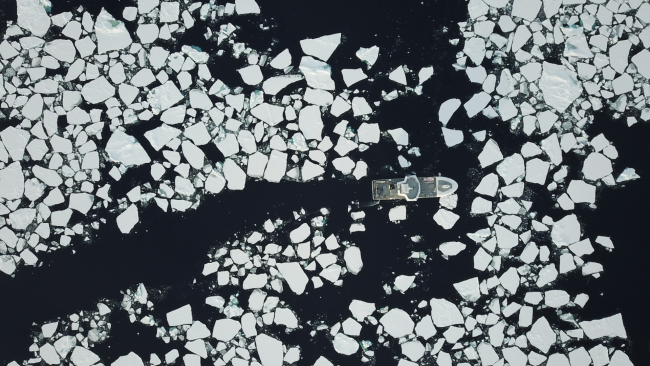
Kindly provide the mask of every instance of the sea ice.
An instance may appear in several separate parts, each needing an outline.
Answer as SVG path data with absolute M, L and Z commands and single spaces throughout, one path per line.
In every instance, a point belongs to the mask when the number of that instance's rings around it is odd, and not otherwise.
M 563 112 L 571 105 L 573 101 L 581 95 L 582 89 L 575 73 L 564 66 L 550 63 L 544 61 L 542 75 L 539 84 L 540 89 L 542 90 L 545 102 L 560 112 Z
M 430 301 L 431 311 L 431 316 L 432 320 L 436 327 L 447 327 L 453 325 L 459 324 L 463 324 L 464 320 L 462 315 L 456 306 L 452 303 L 445 299 L 432 298 Z
M 356 52 L 356 56 L 366 64 L 368 69 L 372 67 L 378 58 L 379 52 L 379 47 L 373 46 L 369 48 L 361 48 Z
M 341 333 L 338 333 L 334 338 L 333 344 L 335 351 L 341 354 L 347 355 L 351 355 L 357 352 L 359 348 L 359 344 L 356 340 Z
M 589 321 L 583 321 L 579 323 L 580 327 L 584 330 L 586 335 L 591 339 L 596 339 L 606 337 L 612 337 L 627 338 L 627 334 L 623 322 L 621 314 L 617 314 L 610 317 Z
M 98 53 L 101 54 L 111 51 L 120 50 L 129 46 L 132 42 L 130 35 L 123 22 L 117 20 L 103 8 L 102 9 L 95 22 L 94 29 L 98 44 Z
M 499 147 L 497 143 L 491 138 L 485 145 L 482 151 L 478 157 L 481 167 L 484 168 L 504 159 Z
M 301 40 L 300 43 L 302 49 L 305 54 L 316 57 L 326 62 L 341 42 L 341 34 L 339 33 L 329 35 L 324 36 L 314 39 L 309 39 Z
M 412 333 L 414 328 L 414 324 L 410 316 L 403 309 L 395 308 L 390 310 L 379 319 L 379 321 L 384 327 L 384 331 L 393 337 L 398 338 L 406 336 Z
M 116 220 L 118 227 L 122 233 L 126 234 L 130 232 L 133 228 L 139 221 L 139 218 L 137 206 L 135 204 L 131 204 L 128 208 L 119 215 Z
M 444 209 L 440 209 L 435 213 L 433 218 L 435 222 L 446 230 L 450 229 L 453 227 L 460 217 L 456 214 L 450 211 Z
M 303 293 L 309 280 L 299 263 L 295 262 L 288 262 L 286 263 L 277 263 L 277 267 L 280 273 L 287 283 L 293 292 L 299 295 Z
M 438 112 L 439 120 L 445 127 L 449 121 L 458 108 L 460 107 L 461 103 L 460 99 L 449 99 L 441 104 Z

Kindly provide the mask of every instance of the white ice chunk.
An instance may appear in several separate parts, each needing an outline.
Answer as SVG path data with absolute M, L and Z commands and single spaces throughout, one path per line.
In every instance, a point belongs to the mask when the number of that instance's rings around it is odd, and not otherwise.
M 135 166 L 145 164 L 152 161 L 144 149 L 134 137 L 129 135 L 118 129 L 112 134 L 108 141 L 105 149 L 108 155 L 111 160 L 129 166 Z
M 235 0 L 235 7 L 237 14 L 241 15 L 248 14 L 259 14 L 260 10 L 259 6 L 255 0 Z
M 229 341 L 237 335 L 241 329 L 241 325 L 239 321 L 232 319 L 219 319 L 215 321 L 212 333 L 213 337 L 220 341 L 227 342 Z
M 409 315 L 404 310 L 397 308 L 393 308 L 380 318 L 379 322 L 383 325 L 384 331 L 393 337 L 398 338 L 406 336 L 412 333 L 414 328 L 414 323 Z
M 441 244 L 438 248 L 444 256 L 455 256 L 466 248 L 466 245 L 460 242 L 456 241 L 452 241 L 450 242 L 446 242 Z
M 453 284 L 454 287 L 459 294 L 467 301 L 472 302 L 476 302 L 481 296 L 479 286 L 479 282 L 477 277 L 475 277 L 470 279 Z
M 379 46 L 373 46 L 369 48 L 365 48 L 361 47 L 356 53 L 356 56 L 365 63 L 369 69 L 372 67 L 378 58 L 379 54 Z
M 281 75 L 266 79 L 262 84 L 262 88 L 265 94 L 273 95 L 277 94 L 288 86 L 294 83 L 304 79 L 304 77 L 300 75 Z
M 363 266 L 363 262 L 361 256 L 360 249 L 355 246 L 350 246 L 345 250 L 344 255 L 344 262 L 345 260 L 347 270 L 351 273 L 355 275 L 359 273 Z
M 111 51 L 124 49 L 132 43 L 131 37 L 123 22 L 117 20 L 103 8 L 102 9 L 95 22 L 94 29 L 98 44 L 98 53 L 101 54 Z
M 331 77 L 331 67 L 325 63 L 308 56 L 304 56 L 301 60 L 299 68 L 305 77 L 307 84 L 314 89 L 335 90 L 335 84 Z
M 363 71 L 360 67 L 356 69 L 343 69 L 341 72 L 345 83 L 348 87 L 360 81 L 368 78 L 368 77 Z
M 405 74 L 404 69 L 402 65 L 400 65 L 394 70 L 389 74 L 389 79 L 403 85 L 407 85 L 406 75 Z
M 299 295 L 303 293 L 309 280 L 307 276 L 304 272 L 300 264 L 296 262 L 288 262 L 286 263 L 277 263 L 277 267 L 280 273 L 287 283 L 293 292 Z
M 359 343 L 354 339 L 348 336 L 341 333 L 339 333 L 334 337 L 333 344 L 335 351 L 341 354 L 347 355 L 351 355 L 357 352 L 359 348 Z
M 161 85 L 151 89 L 147 95 L 147 101 L 152 109 L 157 113 L 159 113 L 168 109 L 173 106 L 184 98 L 180 91 L 173 81 L 169 80 Z M 186 108 L 182 108 L 183 116 Z M 177 112 L 181 110 L 180 108 Z
M 246 180 L 246 173 L 240 168 L 238 164 L 231 159 L 227 158 L 224 163 L 223 168 L 223 173 L 225 178 L 228 183 L 228 189 L 233 190 L 240 190 L 244 189 L 245 184 Z
M 521 176 L 525 174 L 525 166 L 523 157 L 519 154 L 513 154 L 502 161 L 497 167 L 497 172 L 503 179 L 506 185 L 510 184 L 516 179 Z
M 115 94 L 115 88 L 108 82 L 104 76 L 102 76 L 85 84 L 81 90 L 81 94 L 87 102 L 94 104 L 103 102 L 109 98 L 113 97 Z
M 252 85 L 256 85 L 262 82 L 263 76 L 259 65 L 251 65 L 237 70 L 241 76 L 245 84 Z
M 95 353 L 81 346 L 78 346 L 73 349 L 70 359 L 75 366 L 89 366 L 93 365 L 101 360 Z
M 584 161 L 583 165 L 582 172 L 587 180 L 595 181 L 599 179 L 603 178 L 612 173 L 613 170 L 611 162 L 608 158 L 601 154 L 596 152 L 592 152 Z
M 463 142 L 464 138 L 463 131 L 459 130 L 448 129 L 444 127 L 442 127 L 443 136 L 445 143 L 448 147 L 452 147 L 457 145 Z
M 576 73 L 561 65 L 544 62 L 542 75 L 538 85 L 542 91 L 545 102 L 560 112 L 564 112 L 573 102 L 577 98 L 582 94 L 582 87 L 578 81 Z
M 302 109 L 299 114 L 299 127 L 304 135 L 305 139 L 310 140 L 322 140 L 322 130 L 324 125 L 321 117 L 321 113 L 319 107 L 311 105 L 313 106 L 308 106 Z
M 270 66 L 276 69 L 284 69 L 289 66 L 290 66 L 291 62 L 291 55 L 288 49 L 286 49 L 280 53 L 276 56 L 273 59 L 270 63 Z
M 137 206 L 135 204 L 131 204 L 128 208 L 119 215 L 116 220 L 118 227 L 123 234 L 128 234 L 139 221 L 139 218 Z
M 393 222 L 398 222 L 406 219 L 406 206 L 402 205 L 394 207 L 389 210 L 389 220 Z
M 48 15 L 45 7 L 52 5 L 48 2 L 42 2 L 38 0 L 16 0 L 17 24 L 22 28 L 29 30 L 32 35 L 39 37 L 45 36 L 51 24 L 50 16 Z
M 447 327 L 453 325 L 459 324 L 463 324 L 464 320 L 462 315 L 456 305 L 445 299 L 432 298 L 430 301 L 431 311 L 431 316 L 432 320 L 436 327 Z
M 445 127 L 448 122 L 459 107 L 460 107 L 461 103 L 460 99 L 449 99 L 441 104 L 438 112 L 439 120 Z
M 326 62 L 341 42 L 341 33 L 334 34 L 328 35 L 313 39 L 305 39 L 300 41 L 301 48 L 305 54 L 316 57 Z
M 499 147 L 497 143 L 491 138 L 486 144 L 481 152 L 478 157 L 481 167 L 484 168 L 502 160 L 503 156 Z
M 557 337 L 555 333 L 549 324 L 545 317 L 541 317 L 534 323 L 530 331 L 526 333 L 526 336 L 531 345 L 538 349 L 544 353 L 547 353 L 551 346 L 556 343 Z
M 597 339 L 605 337 L 615 338 L 613 337 L 627 338 L 626 331 L 623 322 L 621 314 L 617 314 L 610 317 L 589 321 L 583 321 L 579 323 L 580 327 L 584 330 L 586 335 L 591 339 Z
M 452 228 L 458 220 L 459 216 L 452 212 L 445 209 L 439 209 L 433 217 L 434 221 L 444 229 L 447 230 Z

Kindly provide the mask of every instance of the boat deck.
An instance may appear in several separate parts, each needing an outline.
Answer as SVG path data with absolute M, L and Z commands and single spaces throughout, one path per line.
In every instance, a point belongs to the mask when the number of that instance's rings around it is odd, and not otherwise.
M 414 176 L 408 176 L 404 178 L 390 179 L 374 180 L 372 184 L 372 190 L 373 200 L 392 200 L 405 199 L 408 201 L 414 201 L 420 198 L 435 198 L 453 194 L 457 188 L 457 183 L 449 178 L 441 177 L 426 177 L 422 178 Z

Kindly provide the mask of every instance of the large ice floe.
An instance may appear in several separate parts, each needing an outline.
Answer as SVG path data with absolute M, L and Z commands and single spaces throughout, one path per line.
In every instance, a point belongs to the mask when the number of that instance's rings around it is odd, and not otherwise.
M 14 122 L 0 130 L 0 224 L 3 233 L 0 244 L 0 271 L 12 276 L 21 265 L 41 265 L 43 254 L 92 239 L 92 231 L 104 224 L 117 223 L 117 228 L 125 234 L 137 229 L 140 217 L 157 206 L 164 211 L 184 211 L 198 207 L 204 195 L 244 189 L 248 180 L 265 180 L 269 182 L 323 180 L 328 167 L 338 178 L 360 179 L 368 174 L 368 166 L 359 155 L 381 140 L 382 128 L 371 117 L 380 104 L 407 93 L 422 94 L 422 84 L 433 75 L 433 67 L 423 68 L 418 74 L 418 86 L 408 87 L 414 77 L 405 65 L 393 70 L 369 72 L 381 52 L 376 45 L 357 51 L 358 69 L 333 70 L 327 60 L 336 57 L 342 34 L 335 34 L 299 41 L 303 54 L 291 54 L 288 49 L 254 50 L 241 40 L 234 41 L 238 28 L 227 20 L 239 17 L 258 17 L 261 10 L 255 0 L 239 0 L 232 4 L 169 2 L 138 0 L 134 6 L 125 6 L 121 14 L 111 14 L 105 9 L 93 15 L 82 7 L 55 15 L 56 1 L 17 0 L 18 24 L 9 23 L 0 51 L 3 78 L 0 83 L 0 117 Z M 395 89 L 381 100 L 373 100 L 365 90 L 344 88 L 370 78 L 382 77 L 395 84 Z M 225 85 L 211 66 L 215 58 L 233 58 L 239 66 L 229 71 L 239 76 L 237 85 Z M 218 49 L 211 55 L 194 46 L 176 42 L 189 28 L 203 28 L 205 40 Z M 408 145 L 408 132 L 391 135 L 399 146 Z M 346 85 L 336 85 L 331 75 L 341 73 Z M 410 162 L 401 155 L 394 163 L 407 166 Z M 127 195 L 115 197 L 116 185 Z M 137 28 L 132 35 L 127 23 Z M 102 207 L 111 214 L 98 214 Z

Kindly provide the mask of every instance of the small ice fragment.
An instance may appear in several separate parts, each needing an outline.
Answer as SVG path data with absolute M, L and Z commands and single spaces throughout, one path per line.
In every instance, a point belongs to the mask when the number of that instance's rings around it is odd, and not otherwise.
M 499 147 L 497 143 L 491 138 L 486 144 L 481 152 L 478 157 L 481 167 L 484 168 L 493 164 L 499 161 L 503 160 L 503 156 Z
M 112 363 L 111 362 L 111 366 L 144 366 L 144 364 L 142 360 L 138 355 L 133 352 L 130 352 L 130 353 L 124 356 L 122 356 L 118 358 Z
M 341 354 L 347 355 L 351 355 L 357 352 L 359 348 L 358 342 L 354 339 L 348 336 L 341 333 L 338 333 L 334 338 L 333 344 L 335 351 Z
M 595 241 L 596 243 L 600 244 L 606 248 L 613 249 L 614 247 L 614 246 L 610 238 L 608 237 L 602 236 L 598 236 Z
M 414 328 L 414 324 L 410 316 L 404 310 L 397 308 L 393 308 L 381 317 L 379 321 L 383 326 L 385 331 L 394 338 L 398 338 L 406 336 L 412 333 Z
M 98 44 L 98 53 L 101 54 L 111 51 L 120 50 L 129 46 L 132 42 L 130 35 L 123 22 L 117 20 L 103 8 L 102 9 L 95 22 L 94 29 Z
M 620 174 L 616 180 L 617 183 L 619 183 L 637 179 L 641 178 L 640 177 L 636 172 L 634 168 L 625 168 L 623 172 Z
M 341 33 L 337 33 L 313 39 L 309 39 L 301 40 L 300 43 L 302 49 L 305 54 L 316 57 L 326 62 L 341 42 Z
M 451 229 L 459 219 L 458 215 L 450 211 L 443 209 L 439 209 L 433 217 L 435 222 L 446 230 Z
M 409 141 L 408 137 L 408 133 L 402 128 L 401 128 L 390 130 L 386 131 L 391 135 L 396 144 L 404 146 L 408 145 Z
M 294 83 L 304 79 L 304 77 L 299 75 L 279 75 L 281 76 L 272 77 L 265 80 L 262 85 L 262 88 L 265 94 L 274 95 L 278 94 L 281 91 L 288 86 Z
M 407 291 L 411 286 L 415 280 L 416 276 L 412 276 L 400 275 L 395 278 L 394 283 L 395 288 L 399 291 L 403 293 Z
M 542 91 L 545 102 L 560 112 L 564 112 L 573 102 L 577 98 L 582 94 L 582 87 L 578 81 L 576 73 L 561 65 L 544 62 L 542 75 L 539 83 L 539 87 Z
M 318 106 L 308 106 L 300 110 L 299 117 L 299 127 L 304 135 L 305 139 L 310 140 L 322 140 L 322 130 L 324 125 L 321 116 L 320 110 Z
M 276 56 L 273 59 L 270 63 L 270 66 L 276 69 L 280 69 L 280 70 L 284 69 L 289 66 L 290 66 L 291 62 L 291 55 L 288 49 L 285 49 L 280 53 Z
M 455 256 L 466 248 L 466 245 L 460 242 L 454 241 L 450 242 L 446 242 L 441 244 L 438 248 L 442 253 L 443 255 L 448 256 Z
M 480 92 L 473 95 L 471 99 L 469 100 L 463 105 L 465 109 L 467 114 L 469 118 L 476 116 L 480 112 L 486 107 L 487 107 L 490 102 L 492 98 L 488 93 L 484 92 Z
M 526 333 L 527 338 L 531 345 L 538 349 L 544 353 L 547 353 L 551 346 L 556 343 L 557 337 L 555 333 L 549 324 L 545 317 L 541 317 L 532 326 L 531 330 Z
M 394 70 L 389 74 L 389 79 L 403 85 L 407 85 L 406 75 L 405 74 L 403 66 L 400 65 Z
M 244 82 L 249 85 L 256 85 L 262 82 L 263 76 L 259 65 L 251 65 L 238 70 L 237 70 L 240 74 Z
M 606 337 L 615 338 L 613 337 L 627 338 L 626 331 L 623 322 L 621 314 L 618 314 L 605 318 L 589 321 L 583 321 L 579 323 L 580 327 L 584 330 L 586 335 L 591 339 L 596 339 Z
M 352 101 L 352 106 L 353 114 L 355 117 L 365 115 L 372 113 L 372 109 L 364 97 L 354 97 Z
M 335 84 L 331 77 L 331 67 L 325 63 L 308 56 L 304 56 L 301 60 L 299 68 L 305 77 L 307 84 L 314 89 L 333 90 L 335 89 Z
M 476 302 L 481 296 L 479 286 L 479 282 L 477 277 L 475 277 L 470 279 L 453 284 L 454 287 L 459 294 L 467 301 L 472 302 Z
M 390 209 L 389 214 L 389 220 L 393 222 L 398 222 L 406 219 L 406 206 L 402 205 L 401 206 L 397 206 Z
M 227 158 L 224 163 L 223 168 L 224 177 L 228 183 L 228 189 L 233 190 L 240 190 L 244 189 L 245 184 L 246 180 L 246 174 L 239 166 L 239 165 L 229 158 Z
M 213 328 L 212 337 L 213 337 L 220 341 L 227 342 L 236 336 L 239 332 L 241 328 L 241 324 L 239 321 L 232 319 L 219 319 L 215 321 Z
M 465 44 L 463 50 L 468 57 L 469 57 L 476 66 L 481 65 L 486 53 L 486 44 L 484 39 L 480 37 L 472 37 L 465 41 Z
M 595 203 L 596 188 L 595 186 L 588 184 L 581 180 L 572 180 L 567 188 L 567 192 L 571 199 L 575 203 Z
M 260 10 L 259 6 L 255 0 L 235 0 L 235 7 L 237 14 L 241 15 L 248 14 L 259 14 Z
M 366 317 L 370 315 L 376 310 L 375 303 L 369 303 L 359 300 L 352 300 L 349 306 L 349 309 L 356 320 L 362 323 Z
M 377 123 L 365 123 L 365 122 L 360 125 L 357 132 L 360 143 L 378 143 L 380 138 L 380 131 L 379 127 Z
M 462 315 L 456 305 L 445 299 L 432 298 L 430 301 L 431 311 L 431 316 L 432 320 L 436 327 L 447 327 L 453 325 L 459 324 L 463 324 L 464 320 Z
M 306 159 L 301 169 L 302 182 L 305 182 L 315 178 L 324 174 L 325 170 L 319 165 L 315 164 Z
M 422 67 L 418 74 L 418 85 L 422 85 L 425 81 L 429 80 L 433 75 L 434 74 L 434 70 L 432 66 L 428 66 L 430 67 Z
M 119 215 L 116 220 L 118 227 L 123 234 L 128 234 L 139 221 L 138 210 L 136 204 L 131 204 L 128 208 Z
M 101 360 L 95 353 L 81 346 L 76 346 L 73 350 L 70 359 L 75 366 L 89 366 L 93 365 Z
M 118 129 L 112 134 L 108 141 L 105 149 L 108 154 L 110 159 L 114 161 L 129 166 L 140 165 L 152 162 L 145 150 L 135 138 Z
M 356 56 L 366 64 L 368 69 L 372 67 L 378 58 L 379 52 L 379 46 L 373 46 L 369 48 L 361 48 L 356 52 Z
M 448 122 L 459 107 L 460 107 L 461 103 L 460 99 L 449 99 L 441 104 L 438 112 L 439 120 L 445 127 Z
M 280 273 L 287 283 L 293 292 L 299 295 L 303 293 L 309 280 L 307 276 L 304 272 L 300 264 L 296 262 L 288 262 L 286 263 L 277 263 L 277 267 Z
M 348 87 L 360 81 L 368 78 L 368 76 L 359 68 L 355 69 L 343 69 L 341 72 L 345 83 Z
M 109 98 L 115 95 L 115 88 L 108 82 L 104 76 L 102 76 L 85 84 L 84 85 L 81 90 L 81 94 L 87 102 L 94 104 L 103 102 Z
M 452 147 L 457 145 L 463 142 L 464 138 L 463 131 L 459 130 L 448 129 L 442 126 L 442 130 L 445 143 L 448 147 Z
M 360 249 L 355 246 L 351 246 L 346 249 L 344 253 L 344 262 L 345 260 L 347 270 L 351 273 L 355 275 L 359 273 L 363 267 L 363 262 L 361 256 Z

